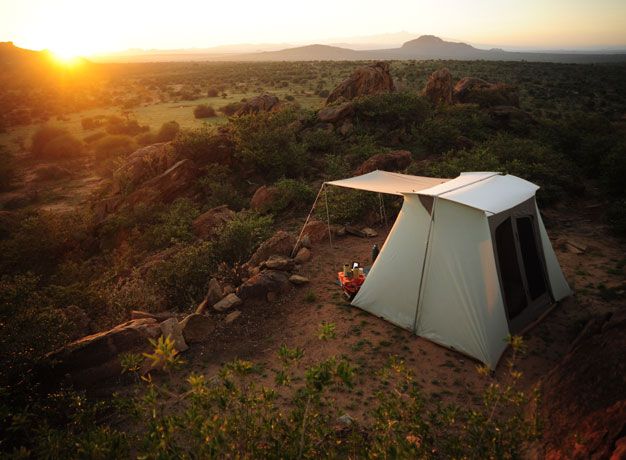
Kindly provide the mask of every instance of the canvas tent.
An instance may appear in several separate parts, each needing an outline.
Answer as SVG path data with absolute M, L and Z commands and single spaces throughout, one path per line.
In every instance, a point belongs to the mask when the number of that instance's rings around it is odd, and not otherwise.
M 370 272 L 352 304 L 437 343 L 469 355 L 494 368 L 506 347 L 506 336 L 518 332 L 540 316 L 552 303 L 569 295 L 570 291 L 551 245 L 535 201 L 536 185 L 514 176 L 488 172 L 464 173 L 452 180 L 412 176 L 381 171 L 375 171 L 364 175 L 323 184 L 404 196 L 403 206 Z

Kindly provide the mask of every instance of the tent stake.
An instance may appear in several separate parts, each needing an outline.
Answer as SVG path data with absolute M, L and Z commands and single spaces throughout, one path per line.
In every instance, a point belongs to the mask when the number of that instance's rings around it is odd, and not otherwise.
M 301 240 L 303 233 L 311 217 L 317 203 L 321 194 L 322 190 L 324 190 L 325 184 L 324 182 L 320 188 L 308 215 L 302 228 L 300 232 L 294 247 L 291 252 L 291 257 L 293 257 L 295 252 L 298 245 Z M 327 208 L 327 214 L 328 212 L 328 206 Z

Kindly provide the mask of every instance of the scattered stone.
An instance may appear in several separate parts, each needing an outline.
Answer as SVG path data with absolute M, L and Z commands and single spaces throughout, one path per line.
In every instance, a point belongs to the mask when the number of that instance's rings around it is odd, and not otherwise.
M 392 172 L 402 170 L 408 167 L 412 161 L 412 156 L 411 152 L 404 150 L 378 154 L 371 157 L 364 162 L 355 172 L 356 175 L 362 175 L 377 170 L 388 171 Z
M 293 236 L 283 231 L 278 231 L 269 239 L 262 243 L 252 256 L 248 262 L 249 266 L 256 266 L 267 259 L 272 255 L 281 255 L 290 257 L 292 249 L 293 249 L 296 243 L 296 238 Z
M 294 269 L 295 263 L 293 259 L 281 256 L 273 255 L 266 261 L 262 264 L 268 269 L 286 271 L 290 271 Z
M 328 123 L 334 123 L 344 119 L 350 116 L 354 113 L 354 104 L 351 102 L 345 102 L 335 105 L 330 105 L 323 108 L 318 111 L 318 117 L 321 122 Z
M 367 235 L 361 230 L 356 227 L 348 225 L 345 227 L 347 233 L 356 236 L 363 238 L 367 238 Z
M 350 416 L 348 414 L 344 414 L 338 418 L 337 421 L 339 423 L 346 426 L 350 426 L 354 424 L 354 419 Z
M 226 205 L 222 205 L 211 209 L 200 215 L 193 221 L 192 226 L 193 231 L 196 236 L 203 239 L 209 239 L 215 236 L 217 230 L 225 224 L 233 219 L 236 213 Z
M 231 293 L 212 306 L 217 311 L 221 312 L 225 311 L 242 304 L 242 299 L 234 293 Z
M 344 226 L 336 226 L 336 229 L 334 230 L 334 234 L 339 237 L 345 236 L 347 234 L 346 227 Z
M 252 114 L 256 114 L 260 112 L 267 112 L 276 110 L 279 106 L 280 102 L 279 98 L 273 95 L 267 94 L 263 94 L 258 96 L 251 99 L 243 104 L 235 114 L 237 116 L 247 115 Z
M 210 334 L 216 329 L 216 321 L 212 318 L 206 315 L 193 313 L 184 318 L 180 325 L 182 329 L 182 333 L 185 340 L 189 343 L 197 343 L 206 341 L 211 338 Z
M 296 263 L 302 264 L 310 260 L 311 256 L 311 251 L 306 247 L 301 247 L 298 251 L 294 259 Z
M 422 93 L 422 95 L 429 99 L 433 105 L 446 104 L 452 104 L 453 101 L 452 96 L 453 87 L 452 82 L 452 76 L 447 68 L 443 68 L 434 72 L 430 75 L 425 88 Z
M 196 314 L 204 314 L 209 306 L 210 306 L 209 303 L 208 299 L 205 297 L 202 301 L 197 307 L 195 311 Z
M 266 294 L 266 300 L 271 303 L 275 302 L 278 300 L 279 296 L 279 294 L 273 291 L 271 291 Z
M 303 247 L 311 249 L 312 244 L 311 241 L 310 236 L 306 234 L 304 234 L 301 238 L 300 242 L 300 246 Z
M 235 287 L 231 284 L 225 284 L 223 287 L 223 295 L 226 296 L 236 291 Z
M 317 243 L 328 239 L 329 234 L 328 229 L 328 225 L 322 221 L 311 219 L 304 228 L 303 232 L 303 236 L 308 236 L 310 243 Z
M 170 337 L 171 340 L 173 340 L 175 349 L 179 352 L 183 352 L 189 348 L 186 342 L 182 333 L 182 328 L 176 318 L 170 318 L 160 323 L 160 328 L 164 337 Z
M 290 286 L 288 277 L 284 272 L 276 270 L 265 270 L 250 278 L 239 287 L 238 291 L 238 295 L 242 300 L 255 299 L 266 299 L 267 293 L 272 292 L 280 293 L 286 291 Z
M 208 291 L 206 296 L 209 305 L 213 305 L 220 301 L 224 296 L 222 289 L 219 283 L 216 278 L 212 278 L 209 282 Z
M 365 236 L 369 238 L 378 236 L 378 234 L 374 229 L 367 227 L 366 227 L 361 230 L 365 235 Z
M 328 97 L 326 102 L 329 104 L 342 98 L 346 100 L 351 100 L 360 96 L 384 93 L 395 92 L 395 87 L 388 62 L 376 62 L 376 63 L 358 68 L 349 77 L 336 87 Z
M 342 123 L 342 124 L 339 129 L 339 133 L 343 136 L 347 136 L 353 132 L 354 128 L 354 127 L 353 123 L 348 120 L 347 120 Z
M 310 281 L 308 278 L 301 275 L 300 275 L 295 274 L 290 276 L 289 281 L 294 284 L 297 285 L 303 285 L 309 283 Z
M 224 322 L 227 324 L 229 324 L 233 322 L 242 315 L 240 310 L 235 310 L 231 312 L 225 317 Z

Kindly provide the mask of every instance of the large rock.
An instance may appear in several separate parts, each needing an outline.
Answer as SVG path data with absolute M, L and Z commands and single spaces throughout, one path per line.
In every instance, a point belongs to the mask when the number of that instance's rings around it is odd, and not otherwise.
M 366 160 L 355 172 L 356 175 L 362 175 L 376 170 L 389 171 L 397 171 L 402 170 L 408 167 L 412 160 L 412 155 L 410 151 L 400 150 L 375 155 Z
M 261 265 L 265 267 L 265 268 L 274 270 L 289 271 L 293 270 L 295 266 L 295 262 L 292 258 L 277 255 L 273 255 Z
M 540 412 L 544 425 L 542 445 L 544 452 L 542 458 L 555 459 L 621 458 L 618 453 L 626 442 L 626 362 L 624 358 L 626 347 L 626 312 L 622 309 L 611 316 L 590 321 L 574 344 L 572 349 L 542 382 Z
M 280 192 L 278 188 L 274 186 L 267 186 L 263 185 L 257 189 L 251 199 L 250 206 L 255 211 L 264 213 L 269 211 L 273 209 L 276 203 L 280 196 Z
M 320 221 L 315 219 L 311 219 L 305 226 L 302 232 L 302 236 L 307 238 L 310 243 L 318 243 L 322 241 L 327 240 L 329 236 L 328 223 Z
M 112 193 L 115 194 L 134 189 L 142 183 L 163 173 L 173 166 L 176 162 L 176 155 L 170 143 L 157 143 L 139 149 L 129 155 L 121 166 L 114 172 Z
M 427 98 L 428 98 L 433 105 L 446 104 L 452 104 L 453 100 L 452 95 L 453 87 L 451 74 L 447 68 L 443 68 L 436 71 L 431 74 L 422 93 Z
M 502 83 L 491 83 L 478 78 L 468 77 L 464 77 L 454 86 L 453 93 L 453 97 L 456 102 L 477 104 L 482 107 L 505 106 L 510 106 L 519 107 L 519 95 L 517 89 L 510 85 Z
M 310 260 L 311 256 L 311 250 L 306 247 L 301 247 L 296 254 L 294 258 L 294 261 L 299 264 L 302 264 Z
M 189 343 L 196 343 L 208 341 L 211 337 L 212 332 L 215 330 L 217 324 L 216 320 L 206 315 L 193 313 L 184 318 L 180 323 L 185 341 Z
M 120 375 L 122 368 L 118 356 L 123 353 L 141 353 L 151 351 L 151 346 L 148 340 L 157 338 L 161 333 L 158 322 L 152 318 L 146 318 L 126 322 L 106 331 L 84 337 L 65 346 L 47 355 L 42 366 L 42 371 L 47 383 L 58 382 L 63 379 L 69 379 L 69 383 L 73 384 L 79 387 L 86 387 Z
M 532 115 L 525 111 L 513 106 L 499 106 L 490 107 L 487 111 L 488 116 L 489 116 L 494 127 L 499 128 L 508 128 L 527 129 L 537 124 L 537 122 Z
M 192 184 L 198 173 L 196 166 L 192 160 L 185 159 L 178 162 L 166 171 L 144 183 L 142 187 L 132 193 L 125 199 L 125 203 L 131 206 L 141 203 L 151 204 L 158 203 L 169 203 L 180 197 L 189 195 L 193 193 Z
M 354 113 L 354 104 L 351 102 L 346 102 L 339 104 L 335 105 L 331 105 L 324 107 L 318 111 L 318 117 L 321 122 L 328 123 L 335 123 L 344 119 L 350 116 Z
M 192 226 L 193 231 L 196 236 L 203 239 L 209 239 L 215 236 L 216 231 L 226 223 L 232 220 L 236 214 L 233 210 L 229 209 L 228 205 L 223 205 L 211 209 L 200 215 L 193 221 Z
M 243 104 L 235 114 L 237 116 L 247 115 L 251 114 L 255 114 L 261 112 L 267 112 L 278 109 L 279 103 L 279 98 L 273 95 L 267 94 L 263 94 L 253 98 Z
M 219 283 L 216 278 L 211 278 L 209 282 L 208 289 L 206 297 L 208 304 L 212 306 L 218 302 L 224 297 L 224 293 Z
M 389 68 L 389 63 L 385 62 L 378 62 L 371 65 L 360 67 L 355 70 L 351 76 L 338 85 L 328 97 L 326 102 L 329 104 L 341 98 L 348 100 L 361 96 L 391 92 L 395 91 L 395 86 Z
M 182 326 L 177 319 L 172 317 L 167 319 L 160 323 L 160 327 L 163 337 L 169 337 L 174 343 L 174 348 L 179 352 L 183 352 L 189 348 L 184 337 L 182 333 Z
M 291 252 L 296 244 L 296 237 L 281 230 L 277 232 L 270 238 L 261 244 L 247 263 L 251 266 L 256 266 L 270 257 L 270 256 L 275 255 L 291 256 Z
M 267 299 L 269 293 L 279 294 L 288 290 L 290 285 L 288 276 L 285 272 L 276 270 L 265 270 L 250 278 L 243 284 L 239 288 L 237 293 L 240 298 L 244 300 L 261 300 Z

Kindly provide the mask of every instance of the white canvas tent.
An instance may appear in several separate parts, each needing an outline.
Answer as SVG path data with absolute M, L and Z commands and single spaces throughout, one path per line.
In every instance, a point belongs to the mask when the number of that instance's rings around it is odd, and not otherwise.
M 361 176 L 325 183 L 335 186 L 404 196 L 404 204 L 377 259 L 352 304 L 437 343 L 469 355 L 494 368 L 506 347 L 506 337 L 519 331 L 536 319 L 553 303 L 569 295 L 570 291 L 549 240 L 535 201 L 536 185 L 514 176 L 488 172 L 464 173 L 452 180 L 412 176 L 381 171 L 375 171 Z

